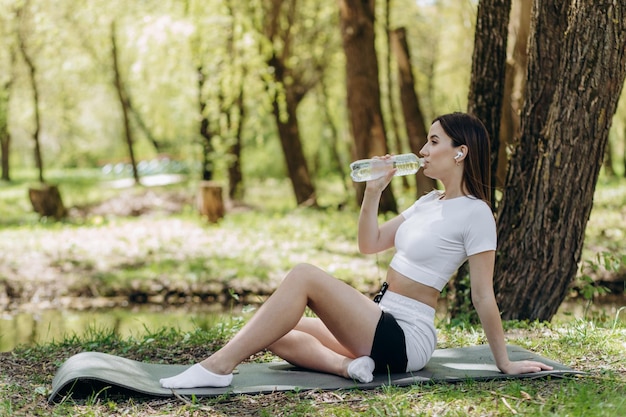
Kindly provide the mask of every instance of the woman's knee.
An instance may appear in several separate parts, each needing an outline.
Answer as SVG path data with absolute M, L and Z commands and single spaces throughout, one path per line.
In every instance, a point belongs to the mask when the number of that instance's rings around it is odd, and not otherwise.
M 311 264 L 306 263 L 302 263 L 293 267 L 286 276 L 284 280 L 291 280 L 296 279 L 300 280 L 310 278 L 322 272 L 321 269 Z

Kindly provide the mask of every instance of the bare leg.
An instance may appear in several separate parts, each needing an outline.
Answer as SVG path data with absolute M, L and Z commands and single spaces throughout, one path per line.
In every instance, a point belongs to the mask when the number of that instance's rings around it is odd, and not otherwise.
M 289 273 L 276 291 L 242 329 L 221 349 L 201 363 L 202 367 L 216 375 L 229 375 L 240 362 L 252 355 L 274 344 L 296 327 L 302 317 L 306 306 L 310 307 L 319 317 L 338 343 L 345 348 L 345 353 L 351 353 L 352 357 L 369 355 L 375 331 L 380 315 L 379 307 L 353 288 L 313 266 L 304 264 L 296 267 Z M 324 362 L 317 361 L 314 369 L 324 370 L 345 376 L 345 368 L 351 359 L 326 347 Z M 294 333 L 273 347 L 284 353 L 282 344 L 296 346 L 302 349 L 297 356 L 290 359 L 297 363 L 304 363 L 309 360 L 304 356 L 313 353 L 300 345 L 309 343 L 313 336 L 302 333 Z M 318 341 L 318 345 L 323 347 L 322 343 Z
M 332 350 L 325 346 L 315 337 L 305 332 L 297 330 L 293 330 L 268 347 L 270 351 L 292 364 L 305 368 L 339 375 L 348 378 L 347 367 L 354 357 L 342 355 Z

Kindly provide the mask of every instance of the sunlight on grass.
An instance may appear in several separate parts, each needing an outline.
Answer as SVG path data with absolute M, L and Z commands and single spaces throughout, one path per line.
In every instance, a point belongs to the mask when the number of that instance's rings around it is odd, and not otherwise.
M 509 415 L 514 414 L 544 416 L 579 415 L 608 416 L 623 415 L 626 411 L 626 364 L 622 355 L 626 327 L 620 324 L 614 326 L 588 321 L 576 321 L 557 325 L 546 323 L 505 323 L 508 332 L 517 330 L 508 343 L 524 345 L 521 340 L 535 340 L 534 351 L 586 372 L 586 375 L 561 379 L 527 379 L 503 381 L 467 381 L 454 384 L 419 384 L 408 387 L 383 387 L 369 391 L 352 390 L 333 392 L 297 392 L 248 396 L 231 396 L 212 398 L 197 398 L 186 404 L 175 399 L 138 402 L 131 398 L 108 398 L 106 392 L 97 393 L 86 400 L 68 400 L 59 405 L 47 405 L 46 398 L 51 374 L 23 375 L 21 384 L 5 384 L 6 397 L 0 404 L 0 416 L 21 409 L 31 402 L 31 410 L 39 415 L 106 415 L 114 410 L 125 410 L 124 415 L 152 415 L 156 412 L 172 415 L 184 415 L 191 410 L 209 410 L 216 415 L 234 415 L 246 410 L 264 410 L 265 415 L 326 415 L 345 416 L 368 415 L 429 415 L 452 416 L 477 415 Z M 181 331 L 170 328 L 150 331 L 141 337 L 120 338 L 108 330 L 95 328 L 83 336 L 70 337 L 54 343 L 16 349 L 11 357 L 20 358 L 20 367 L 40 366 L 44 363 L 53 363 L 52 370 L 75 351 L 96 350 L 144 361 L 189 364 L 218 348 L 236 333 L 246 320 L 236 315 L 229 320 L 188 331 Z M 461 344 L 479 342 L 473 325 L 466 323 L 463 330 L 458 327 L 439 327 L 440 337 Z M 271 355 L 263 354 L 250 359 L 257 361 L 272 361 L 277 359 Z M 6 381 L 7 366 L 0 371 Z

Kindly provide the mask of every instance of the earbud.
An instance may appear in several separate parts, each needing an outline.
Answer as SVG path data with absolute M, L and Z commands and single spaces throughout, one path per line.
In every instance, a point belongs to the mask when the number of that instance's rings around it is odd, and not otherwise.
M 463 153 L 459 151 L 454 158 L 455 159 L 457 159 L 463 156 Z

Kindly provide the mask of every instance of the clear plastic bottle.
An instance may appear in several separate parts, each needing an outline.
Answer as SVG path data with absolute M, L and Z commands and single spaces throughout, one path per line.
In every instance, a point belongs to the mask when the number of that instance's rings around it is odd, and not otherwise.
M 351 178 L 356 182 L 362 182 L 380 178 L 391 169 L 396 168 L 395 176 L 399 176 L 415 174 L 424 164 L 423 158 L 419 158 L 413 153 L 396 155 L 386 160 L 382 159 L 368 159 L 358 160 L 350 164 L 351 172 Z

